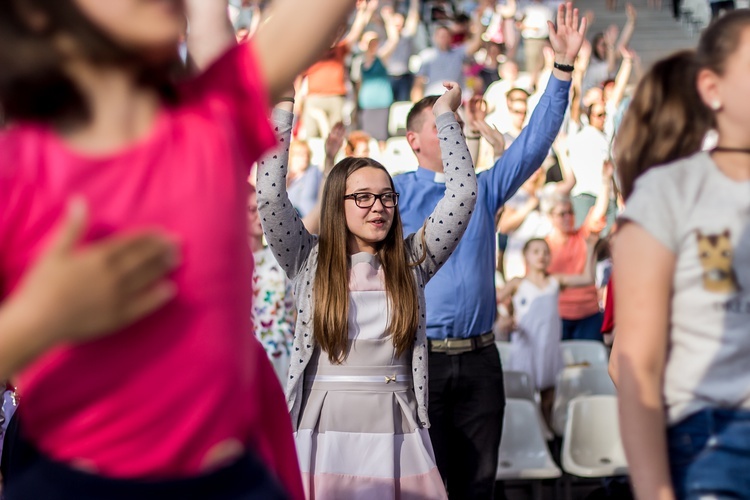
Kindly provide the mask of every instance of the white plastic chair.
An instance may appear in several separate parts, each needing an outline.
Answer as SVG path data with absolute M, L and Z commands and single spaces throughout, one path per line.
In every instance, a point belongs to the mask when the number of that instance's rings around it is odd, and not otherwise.
M 578 365 L 583 365 L 607 367 L 609 359 L 607 349 L 602 342 L 589 340 L 568 340 L 560 342 L 561 352 L 565 366 Z
M 406 138 L 404 137 L 392 137 L 387 140 L 385 150 L 381 156 L 383 164 L 392 175 L 405 172 L 416 170 L 419 163 Z
M 496 341 L 495 343 L 499 353 L 502 366 L 505 372 L 505 366 L 508 366 L 510 362 L 512 348 L 510 342 L 504 341 Z
M 511 399 L 517 399 L 531 401 L 535 407 L 535 411 L 541 432 L 545 440 L 549 441 L 553 439 L 554 435 L 548 427 L 541 410 L 540 403 L 540 396 L 533 386 L 530 376 L 526 373 L 518 371 L 504 371 L 503 375 L 505 395 L 506 400 Z
M 397 101 L 392 104 L 389 109 L 388 126 L 388 134 L 392 137 L 405 135 L 408 114 L 413 107 L 413 103 L 409 101 Z
M 496 476 L 496 480 L 543 479 L 559 478 L 562 473 L 550 456 L 549 450 L 538 426 L 528 424 L 536 418 L 535 406 L 531 401 L 515 399 L 506 400 L 505 415 Z
M 506 399 L 520 399 L 532 401 L 536 401 L 536 394 L 528 373 L 517 371 L 504 371 L 503 375 L 505 394 Z
M 576 398 L 570 402 L 563 444 L 562 459 L 563 470 L 572 475 L 587 478 L 609 477 L 628 474 L 628 467 L 620 436 L 617 406 L 617 397 L 602 395 Z
M 616 395 L 616 389 L 605 367 L 570 367 L 565 369 L 558 375 L 552 413 L 552 429 L 558 435 L 563 435 L 565 431 L 569 402 L 577 397 L 600 395 Z
M 382 160 L 382 154 L 380 150 L 380 144 L 376 139 L 372 138 L 369 142 L 370 158 L 371 158 L 379 162 Z

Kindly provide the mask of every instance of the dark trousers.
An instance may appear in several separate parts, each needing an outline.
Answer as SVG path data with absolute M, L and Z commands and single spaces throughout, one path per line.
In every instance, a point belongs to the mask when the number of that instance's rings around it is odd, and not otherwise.
M 454 499 L 493 499 L 494 488 L 505 403 L 502 368 L 495 344 L 474 351 L 456 355 L 430 352 L 429 357 L 429 401 L 430 433 L 438 468 L 445 483 L 450 497 Z
M 563 319 L 563 331 L 562 340 L 603 340 L 601 329 L 603 321 L 603 315 L 600 311 L 589 317 L 576 320 Z
M 390 77 L 391 85 L 394 97 L 394 101 L 411 101 L 411 92 L 414 80 L 414 76 L 411 74 L 405 74 L 407 75 L 393 76 Z
M 22 431 L 18 426 L 17 413 L 10 422 L 16 422 L 11 435 L 12 447 L 3 451 L 4 473 L 11 472 L 4 479 L 4 500 L 191 500 L 252 500 L 257 499 L 282 500 L 288 497 L 259 461 L 249 453 L 233 464 L 202 476 L 174 480 L 152 481 L 113 479 L 84 472 L 51 460 L 37 451 L 33 445 L 23 438 Z M 10 443 L 6 436 L 6 446 Z

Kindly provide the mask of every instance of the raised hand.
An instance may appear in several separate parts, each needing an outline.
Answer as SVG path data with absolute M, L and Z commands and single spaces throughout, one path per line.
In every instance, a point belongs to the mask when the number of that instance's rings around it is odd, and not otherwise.
M 387 23 L 392 21 L 394 14 L 393 6 L 387 5 L 381 9 L 380 14 L 383 21 Z
M 579 52 L 579 61 L 584 61 L 587 66 L 589 61 L 592 53 L 592 47 L 591 43 L 587 40 L 585 40 Z
M 548 22 L 550 43 L 555 53 L 555 61 L 561 64 L 572 65 L 584 41 L 588 23 L 585 17 L 579 21 L 579 13 L 577 8 L 573 8 L 572 3 L 568 2 L 559 6 L 557 14 L 557 28 L 550 22 Z
M 471 124 L 472 128 L 478 131 L 483 138 L 492 146 L 494 154 L 496 158 L 502 155 L 505 151 L 505 139 L 503 134 L 495 127 L 488 124 L 483 120 L 477 120 Z
M 612 24 L 605 30 L 604 35 L 604 39 L 607 46 L 612 47 L 616 45 L 619 34 L 619 30 L 618 25 Z
M 473 95 L 466 107 L 467 117 L 470 124 L 475 121 L 484 121 L 487 115 L 488 105 L 481 95 Z
M 626 14 L 629 22 L 630 22 L 634 23 L 637 19 L 637 10 L 635 6 L 631 3 L 627 3 L 626 6 Z
M 333 167 L 333 162 L 336 156 L 342 148 L 343 146 L 346 134 L 346 128 L 342 122 L 337 122 L 333 127 L 326 140 L 325 144 L 326 166 L 330 163 Z
M 589 9 L 585 11 L 583 15 L 585 19 L 586 19 L 589 26 L 593 24 L 596 18 L 595 13 L 594 11 Z
M 379 0 L 371 0 L 367 1 L 365 10 L 370 14 L 374 13 L 377 9 L 379 4 Z
M 436 117 L 447 112 L 456 112 L 462 103 L 462 92 L 459 84 L 455 82 L 449 82 L 447 81 L 442 83 L 447 90 L 442 96 L 440 96 L 433 107 L 433 112 Z

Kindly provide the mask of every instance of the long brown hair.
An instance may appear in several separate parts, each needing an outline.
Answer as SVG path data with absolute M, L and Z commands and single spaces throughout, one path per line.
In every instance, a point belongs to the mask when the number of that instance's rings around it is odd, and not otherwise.
M 715 115 L 701 99 L 696 86 L 698 73 L 705 68 L 721 76 L 724 72 L 727 59 L 738 49 L 742 32 L 745 28 L 750 26 L 750 10 L 741 9 L 729 13 L 714 22 L 703 32 L 696 51 L 679 52 L 656 63 L 639 84 L 629 108 L 625 115 L 614 144 L 614 157 L 618 170 L 621 190 L 626 199 L 630 196 L 637 178 L 651 168 L 689 156 L 700 151 L 706 133 L 715 126 Z
M 614 157 L 618 172 L 621 190 L 626 200 L 632 193 L 636 179 L 650 168 L 692 155 L 700 150 L 704 136 L 713 125 L 712 114 L 702 101 L 697 91 L 695 83 L 698 69 L 695 53 L 691 51 L 684 51 L 672 55 L 656 63 L 639 84 L 617 134 L 614 145 Z
M 346 182 L 350 175 L 361 168 L 371 167 L 380 169 L 388 173 L 384 166 L 370 158 L 346 158 L 337 164 L 331 171 L 325 185 L 321 203 L 321 222 L 318 260 L 314 286 L 314 312 L 313 323 L 314 337 L 333 364 L 345 360 L 348 334 L 349 289 L 349 271 L 347 251 L 348 231 L 344 208 L 344 197 L 346 193 Z M 403 236 L 403 228 L 397 206 L 394 210 L 392 225 L 385 239 L 381 242 L 377 254 L 383 267 L 390 319 L 387 330 L 391 337 L 398 356 L 407 351 L 413 344 L 418 326 L 418 312 L 419 308 L 416 283 L 410 269 L 415 263 L 409 263 Z M 391 187 L 395 189 L 390 174 Z

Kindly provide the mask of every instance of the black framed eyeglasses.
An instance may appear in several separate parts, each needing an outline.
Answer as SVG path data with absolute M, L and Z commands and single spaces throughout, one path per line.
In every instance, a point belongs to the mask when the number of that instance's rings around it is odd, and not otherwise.
M 359 208 L 370 208 L 374 205 L 376 200 L 380 200 L 384 208 L 392 208 L 398 205 L 399 193 L 393 192 L 388 192 L 380 194 L 377 194 L 365 192 L 361 192 L 345 195 L 343 199 L 352 199 Z

